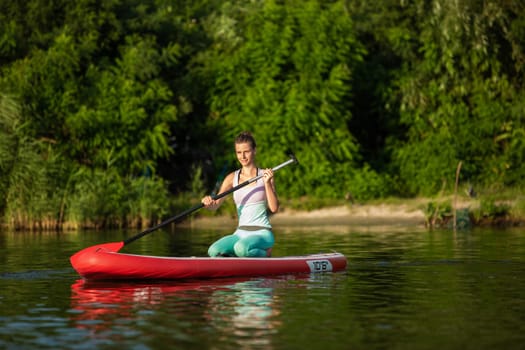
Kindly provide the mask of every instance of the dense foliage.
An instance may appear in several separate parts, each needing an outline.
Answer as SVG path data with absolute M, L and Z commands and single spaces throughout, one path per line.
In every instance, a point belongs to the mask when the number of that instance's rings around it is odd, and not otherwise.
M 525 6 L 519 2 L 462 0 L 399 1 L 331 0 L 231 0 L 146 0 L 14 1 L 0 0 L 0 215 L 13 226 L 36 225 L 145 225 L 170 212 L 170 196 L 190 193 L 195 198 L 213 190 L 217 181 L 236 166 L 231 142 L 236 133 L 248 129 L 257 137 L 259 165 L 270 168 L 286 160 L 289 149 L 297 155 L 301 166 L 283 169 L 278 178 L 279 194 L 292 199 L 307 195 L 319 197 L 367 199 L 393 195 L 431 194 L 453 186 L 455 166 L 462 161 L 462 179 L 481 187 L 522 186 L 525 175 L 525 91 L 524 87 L 525 39 Z

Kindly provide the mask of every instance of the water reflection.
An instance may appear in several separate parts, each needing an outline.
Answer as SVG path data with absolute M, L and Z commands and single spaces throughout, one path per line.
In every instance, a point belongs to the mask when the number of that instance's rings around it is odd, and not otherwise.
M 270 335 L 275 333 L 280 325 L 277 317 L 280 313 L 278 299 L 273 293 L 276 285 L 287 283 L 287 279 L 300 279 L 300 276 L 277 278 L 199 280 L 179 282 L 139 283 L 135 282 L 90 282 L 80 279 L 71 285 L 71 320 L 76 328 L 87 331 L 94 338 L 107 337 L 117 342 L 115 327 L 119 327 L 119 334 L 123 331 L 140 331 L 141 326 L 147 331 L 153 323 L 157 329 L 165 327 L 167 332 L 179 333 L 176 337 L 190 343 L 196 342 L 196 337 L 202 346 L 202 330 L 209 336 L 211 345 L 235 343 L 239 346 L 249 348 L 259 347 L 267 349 L 272 348 Z M 192 323 L 191 327 L 182 327 L 179 320 L 186 319 L 191 315 Z
M 215 290 L 209 300 L 208 306 L 205 313 L 207 318 L 219 334 L 223 335 L 225 341 L 232 341 L 232 338 L 240 347 L 252 348 L 255 346 L 260 346 L 266 349 L 271 349 L 272 347 L 270 334 L 274 333 L 279 326 L 279 322 L 273 318 L 280 314 L 273 292 L 273 285 L 276 280 L 264 279 L 256 282 L 252 281 L 237 282 L 227 290 Z

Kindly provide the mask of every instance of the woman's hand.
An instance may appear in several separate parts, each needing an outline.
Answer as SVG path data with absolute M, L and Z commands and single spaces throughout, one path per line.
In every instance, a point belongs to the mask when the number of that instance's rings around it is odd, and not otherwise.
M 273 170 L 270 168 L 263 170 L 263 179 L 265 183 L 270 183 L 273 178 L 274 174 L 273 175 Z
M 215 210 L 219 208 L 222 204 L 225 199 L 225 197 L 217 198 L 219 199 L 213 199 L 212 196 L 207 195 L 201 199 L 201 202 L 205 208 L 212 210 Z M 218 192 L 218 195 L 225 192 L 229 190 L 234 187 L 233 186 L 234 172 L 231 172 L 231 173 L 227 175 L 222 184 Z
M 208 195 L 202 198 L 201 202 L 204 206 L 204 207 L 208 209 L 212 209 L 216 207 L 217 206 L 217 202 L 216 201 L 212 199 L 212 197 Z

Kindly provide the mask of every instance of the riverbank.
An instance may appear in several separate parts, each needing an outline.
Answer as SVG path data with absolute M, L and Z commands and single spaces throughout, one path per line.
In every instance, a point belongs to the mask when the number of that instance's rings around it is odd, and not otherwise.
M 454 206 L 456 210 L 457 229 L 476 226 L 495 226 L 500 227 L 525 226 L 525 196 L 518 194 L 511 195 L 501 195 L 496 199 L 488 196 L 473 198 L 459 195 L 456 201 L 451 195 L 435 198 L 389 198 L 361 203 L 340 200 L 329 202 L 317 199 L 303 198 L 282 202 L 279 212 L 272 216 L 272 223 L 277 229 L 289 226 L 300 226 L 306 229 L 310 227 L 315 229 L 341 227 L 364 228 L 373 227 L 377 230 L 382 226 L 386 228 L 401 227 L 408 229 L 446 228 L 453 228 Z M 234 229 L 237 224 L 234 203 L 230 201 L 216 212 L 201 210 L 185 217 L 177 225 L 185 227 Z M 118 228 L 143 229 L 161 223 L 133 221 L 121 226 L 104 226 L 97 222 L 66 222 L 59 228 L 55 220 L 33 222 L 30 226 L 13 226 L 15 230 L 62 230 Z M 191 200 L 186 199 L 178 206 L 169 210 L 174 213 L 185 211 Z M 9 227 L 9 225 L 0 223 L 0 227 Z
M 425 228 L 425 216 L 422 210 L 413 207 L 413 205 L 389 204 L 364 204 L 362 205 L 343 205 L 312 210 L 297 210 L 284 207 L 278 213 L 273 215 L 271 219 L 272 225 L 276 227 L 296 226 L 321 228 L 322 227 L 345 226 L 361 227 L 368 226 L 375 226 L 376 228 L 380 226 L 399 226 L 417 228 L 415 227 Z M 207 215 L 194 217 L 181 224 L 184 226 L 190 226 L 198 228 L 204 228 L 223 227 L 234 228 L 237 224 L 235 216 L 227 215 Z
M 365 227 L 373 227 L 377 229 L 382 226 L 386 228 L 401 227 L 410 229 L 436 227 L 451 227 L 454 213 L 451 198 L 443 198 L 439 201 L 422 198 L 357 204 L 349 204 L 329 206 L 322 208 L 310 210 L 293 209 L 285 204 L 282 205 L 280 210 L 277 214 L 273 215 L 271 220 L 274 227 L 298 226 L 316 228 L 340 226 Z M 525 219 L 519 205 L 512 201 L 494 202 L 485 202 L 475 199 L 461 198 L 456 203 L 457 213 L 457 220 L 462 220 L 460 229 L 466 226 L 525 226 Z M 217 215 L 197 215 L 186 221 L 183 225 L 199 228 L 215 228 L 219 227 L 236 228 L 236 215 Z

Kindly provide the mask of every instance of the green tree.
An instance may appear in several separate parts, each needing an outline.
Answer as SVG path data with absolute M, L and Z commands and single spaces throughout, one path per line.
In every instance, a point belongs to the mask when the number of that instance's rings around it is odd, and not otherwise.
M 400 119 L 408 129 L 406 140 L 395 145 L 395 162 L 400 169 L 400 173 L 412 193 L 435 193 L 440 187 L 443 179 L 450 179 L 458 162 L 463 161 L 463 173 L 465 177 L 482 184 L 513 185 L 521 183 L 525 173 L 523 162 L 524 102 L 523 77 L 523 40 L 518 33 L 523 32 L 524 6 L 516 3 L 503 3 L 499 1 L 429 1 L 415 5 L 422 21 L 418 22 L 417 55 L 408 60 L 397 82 L 401 96 Z
M 295 196 L 309 194 L 325 197 L 341 197 L 350 185 L 359 159 L 359 148 L 347 126 L 347 121 L 351 118 L 352 76 L 355 65 L 361 60 L 364 53 L 363 47 L 355 39 L 353 25 L 342 1 L 267 1 L 249 3 L 226 3 L 219 14 L 210 17 L 207 25 L 215 42 L 207 60 L 211 67 L 215 81 L 211 94 L 212 121 L 221 126 L 229 143 L 240 130 L 252 130 L 263 148 L 259 160 L 263 166 L 276 165 L 285 159 L 285 151 L 289 148 L 295 152 L 304 165 L 301 169 L 289 169 L 295 176 L 283 176 L 280 181 L 285 189 L 283 193 Z
M 107 158 L 112 157 L 112 165 L 124 172 L 136 173 L 142 171 L 146 168 L 155 169 L 157 159 L 168 156 L 170 150 L 167 140 L 169 133 L 169 123 L 174 121 L 176 116 L 176 107 L 171 104 L 172 93 L 163 81 L 158 78 L 158 62 L 162 57 L 153 40 L 138 39 L 136 43 L 130 37 L 128 45 L 123 47 L 121 56 L 116 65 L 104 70 L 94 68 L 86 73 L 86 80 L 92 82 L 90 94 L 80 103 L 77 112 L 70 114 L 66 119 L 66 125 L 69 131 L 69 138 L 76 146 L 77 153 L 72 156 L 79 161 L 99 167 L 107 165 Z
M 4 63 L 0 68 L 0 90 L 16 96 L 20 103 L 20 115 L 26 143 L 36 142 L 47 147 L 30 146 L 27 150 L 33 150 L 35 159 L 43 159 L 42 172 L 57 175 L 55 182 L 63 184 L 61 194 L 53 209 L 63 219 L 73 197 L 78 198 L 82 182 L 89 177 L 77 175 L 84 172 L 104 175 L 108 178 L 93 183 L 103 186 L 112 179 L 125 179 L 119 182 L 132 193 L 135 176 L 147 175 L 149 181 L 158 183 L 147 187 L 165 190 L 165 183 L 158 178 L 155 172 L 159 158 L 166 158 L 172 152 L 168 141 L 170 125 L 176 121 L 177 101 L 170 86 L 163 78 L 164 73 L 177 67 L 181 49 L 176 40 L 177 24 L 171 12 L 171 1 L 60 1 L 45 3 L 38 0 L 2 3 L 5 30 L 0 45 Z M 54 166 L 51 160 L 61 158 L 61 163 L 69 165 L 64 168 Z M 119 192 L 119 186 L 108 186 L 105 190 L 113 189 L 116 196 Z M 41 185 L 43 191 L 53 188 L 54 184 Z M 2 190 L 17 193 L 11 184 Z M 26 206 L 20 205 L 21 211 L 30 210 L 26 201 Z M 149 191 L 158 194 L 160 203 L 163 196 L 157 191 Z M 16 39 L 24 36 L 20 45 Z M 121 213 L 117 216 L 121 219 L 126 216 Z M 100 189 L 94 193 L 107 193 Z M 34 176 L 34 186 L 39 186 Z M 135 200 L 144 200 L 147 195 Z

